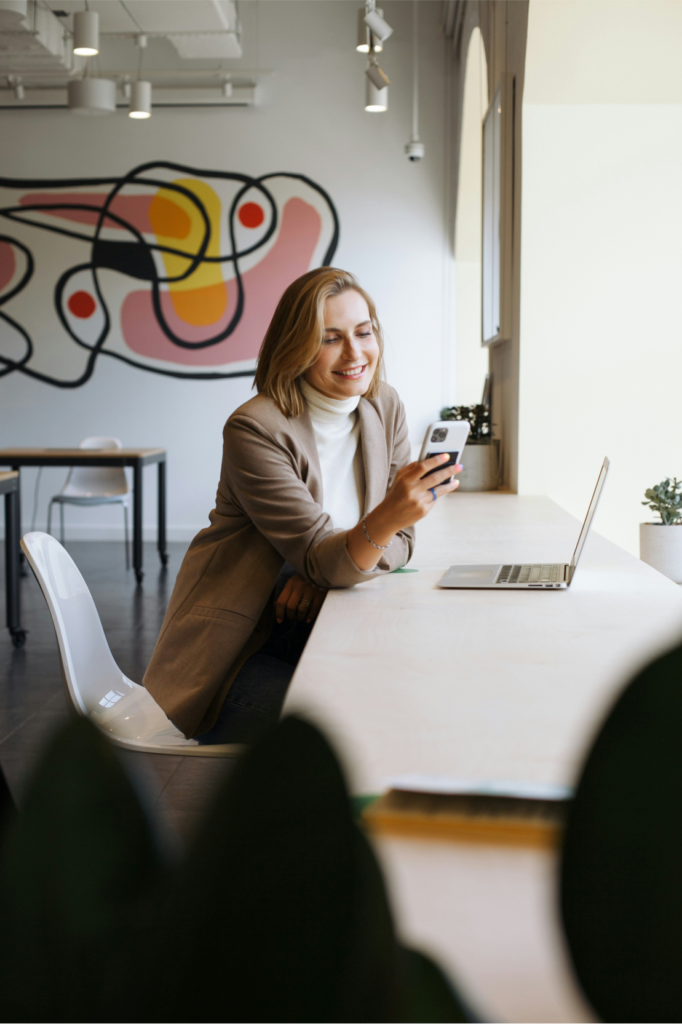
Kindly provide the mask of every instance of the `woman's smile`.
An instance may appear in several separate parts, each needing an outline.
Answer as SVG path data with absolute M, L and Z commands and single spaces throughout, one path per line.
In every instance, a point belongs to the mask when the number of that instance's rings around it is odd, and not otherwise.
M 307 383 L 329 398 L 344 399 L 365 394 L 370 386 L 380 358 L 380 347 L 374 334 L 370 312 L 366 300 L 357 292 L 351 289 L 326 300 L 324 317 L 325 334 L 316 362 L 304 374 Z

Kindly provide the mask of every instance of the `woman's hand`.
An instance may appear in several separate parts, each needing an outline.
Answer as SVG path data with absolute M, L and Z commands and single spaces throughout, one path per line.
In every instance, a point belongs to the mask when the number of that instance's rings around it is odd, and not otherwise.
M 281 623 L 285 617 L 292 621 L 296 620 L 309 623 L 314 621 L 328 592 L 310 583 L 299 574 L 295 574 L 287 580 L 279 596 L 275 602 L 275 611 L 277 622 Z
M 459 485 L 454 476 L 462 470 L 462 465 L 451 465 L 443 469 L 437 468 L 450 459 L 447 453 L 441 453 L 423 461 L 412 463 L 399 470 L 385 499 L 367 516 L 365 523 L 368 533 L 375 545 L 385 546 L 390 544 L 396 533 L 414 524 L 428 514 L 436 503 L 436 498 L 456 489 Z M 368 541 L 361 522 L 348 533 L 347 542 L 348 551 L 357 566 L 365 572 L 374 568 L 380 559 L 382 553 Z

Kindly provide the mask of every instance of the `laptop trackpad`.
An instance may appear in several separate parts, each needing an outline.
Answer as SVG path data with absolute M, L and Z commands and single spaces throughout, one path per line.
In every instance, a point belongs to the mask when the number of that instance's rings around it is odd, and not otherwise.
M 439 585 L 444 587 L 471 586 L 479 586 L 489 584 L 493 584 L 499 571 L 500 565 L 462 565 L 451 567 Z

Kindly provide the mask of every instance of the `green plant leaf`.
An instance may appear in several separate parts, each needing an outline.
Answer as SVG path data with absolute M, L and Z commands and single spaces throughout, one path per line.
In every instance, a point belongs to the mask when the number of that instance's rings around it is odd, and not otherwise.
M 156 940 L 152 944 L 147 973 L 156 980 L 149 1007 L 159 1020 L 252 1021 L 402 1021 L 400 958 L 382 876 L 370 845 L 354 821 L 349 794 L 336 757 L 319 729 L 291 715 L 255 743 L 226 780 L 198 837 L 167 896 Z
M 402 1007 L 403 1013 L 401 1020 L 418 1024 L 422 1022 L 464 1022 L 473 1021 L 477 1019 L 458 994 L 450 981 L 434 961 L 418 950 L 402 948 L 403 968 L 402 974 L 405 984 L 405 995 Z
M 604 723 L 584 765 L 568 819 L 561 868 L 561 912 L 572 958 L 582 987 L 601 1021 L 682 1021 L 682 873 L 679 866 L 682 847 L 682 802 L 679 795 L 682 776 L 682 647 L 678 647 L 648 665 L 622 693 Z
M 109 742 L 83 717 L 72 720 L 50 743 L 31 780 L 22 810 L 8 828 L 0 849 L 0 1003 L 5 1021 L 71 1021 L 120 1020 L 117 993 L 127 996 L 124 985 L 130 990 L 128 954 L 132 930 L 143 921 L 145 904 L 159 875 L 160 865 L 151 831 L 136 795 Z

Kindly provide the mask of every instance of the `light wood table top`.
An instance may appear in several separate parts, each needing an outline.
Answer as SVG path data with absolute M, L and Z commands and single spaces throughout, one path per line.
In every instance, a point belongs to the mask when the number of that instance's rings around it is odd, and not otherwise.
M 0 472 L 0 493 L 4 491 L 13 489 L 11 482 L 18 480 L 19 475 L 17 471 L 9 471 L 7 472 Z
M 641 664 L 682 633 L 682 590 L 645 564 L 592 532 L 570 589 L 562 591 L 439 590 L 435 585 L 450 564 L 522 561 L 569 561 L 580 524 L 548 499 L 491 493 L 452 495 L 440 500 L 428 518 L 418 526 L 417 548 L 411 566 L 420 572 L 392 575 L 346 590 L 330 592 L 294 677 L 285 709 L 305 711 L 325 728 L 344 760 L 354 793 L 381 792 L 392 777 L 407 774 L 572 784 L 599 721 L 621 687 Z M 556 856 L 547 852 L 443 841 L 385 838 L 376 843 L 390 882 L 401 935 L 435 954 L 486 1018 L 516 1021 L 580 1021 L 593 1019 L 571 980 L 556 914 Z

